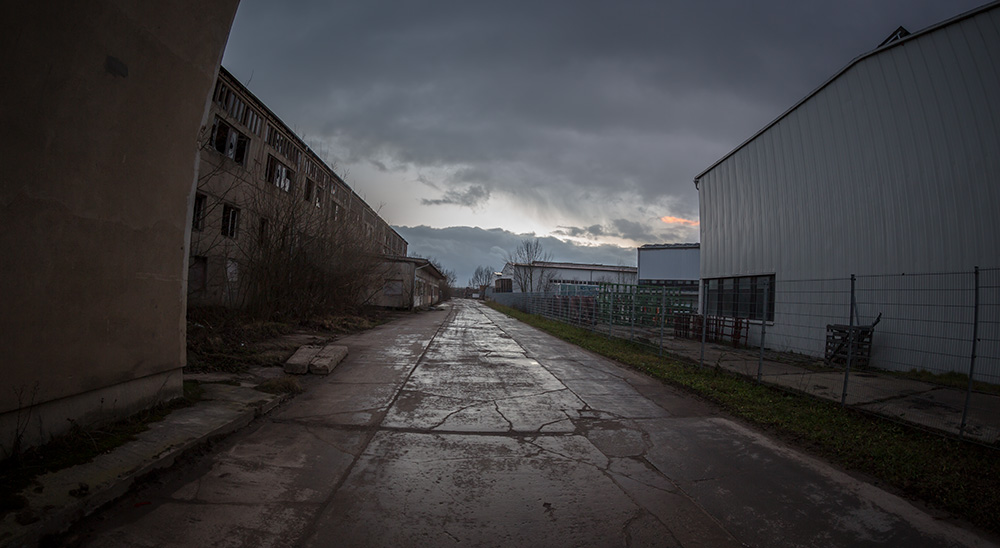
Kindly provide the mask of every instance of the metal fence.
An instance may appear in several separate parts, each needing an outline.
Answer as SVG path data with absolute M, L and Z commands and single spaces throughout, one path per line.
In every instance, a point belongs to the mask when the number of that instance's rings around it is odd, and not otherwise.
M 548 293 L 497 293 L 490 296 L 498 303 L 584 328 L 602 335 L 626 339 L 709 366 L 729 370 L 768 384 L 835 401 L 859 409 L 988 444 L 1000 443 L 1000 269 L 978 269 L 969 272 L 922 274 L 853 276 L 839 279 L 785 280 L 763 277 L 744 284 L 705 287 L 705 309 L 726 314 L 699 314 L 699 295 L 667 287 L 602 284 L 598 286 L 558 286 Z

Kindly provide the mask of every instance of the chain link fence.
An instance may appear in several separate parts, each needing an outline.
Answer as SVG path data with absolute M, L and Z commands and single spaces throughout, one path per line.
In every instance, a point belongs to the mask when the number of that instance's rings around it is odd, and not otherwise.
M 711 367 L 725 369 L 774 386 L 803 393 L 986 444 L 1000 443 L 1000 269 L 977 269 L 971 272 L 856 276 L 835 279 L 777 280 L 770 276 L 704 282 L 702 295 L 676 288 L 614 284 L 584 285 L 556 285 L 547 293 L 494 293 L 489 297 L 501 304 L 590 330 L 601 335 L 625 339 Z

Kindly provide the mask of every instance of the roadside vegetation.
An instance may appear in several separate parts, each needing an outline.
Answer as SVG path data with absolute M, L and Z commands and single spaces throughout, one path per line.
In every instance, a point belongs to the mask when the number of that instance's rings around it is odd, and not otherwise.
M 214 307 L 190 309 L 187 318 L 187 361 L 186 372 L 218 372 L 241 373 L 253 366 L 267 366 L 280 367 L 303 342 L 303 337 L 311 337 L 321 340 L 330 340 L 336 336 L 364 331 L 391 320 L 401 313 L 371 308 L 362 310 L 357 314 L 329 314 L 298 320 L 262 321 L 238 310 Z
M 607 338 L 586 330 L 489 302 L 488 306 L 573 344 L 636 369 L 710 400 L 732 414 L 847 469 L 871 476 L 878 484 L 955 515 L 992 532 L 1000 532 L 1000 453 L 997 449 L 960 441 L 843 407 L 835 403 L 758 384 L 718 368 L 703 368 L 674 357 L 658 356 L 656 352 L 625 340 Z

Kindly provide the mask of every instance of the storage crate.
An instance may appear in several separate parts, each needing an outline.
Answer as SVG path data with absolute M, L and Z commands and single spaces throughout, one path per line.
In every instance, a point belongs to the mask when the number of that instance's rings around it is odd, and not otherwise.
M 827 326 L 825 361 L 828 366 L 839 367 L 846 367 L 850 347 L 850 340 L 849 335 L 853 330 L 854 336 L 854 342 L 851 360 L 852 368 L 868 368 L 870 359 L 872 339 L 874 325 L 851 326 L 842 324 L 832 324 Z

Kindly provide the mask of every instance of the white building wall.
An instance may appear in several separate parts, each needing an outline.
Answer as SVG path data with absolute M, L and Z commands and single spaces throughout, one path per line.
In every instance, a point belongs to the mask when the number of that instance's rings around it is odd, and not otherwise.
M 579 268 L 546 268 L 546 276 L 554 280 L 560 280 L 586 282 L 600 283 L 604 282 L 611 283 L 636 284 L 636 274 L 633 272 L 620 272 Z
M 638 280 L 698 280 L 700 269 L 700 248 L 638 248 Z
M 921 34 L 856 61 L 814 94 L 699 177 L 702 278 L 774 273 L 778 289 L 775 326 L 768 331 L 768 343 L 796 348 L 802 338 L 832 321 L 788 316 L 788 301 L 804 299 L 779 291 L 791 280 L 841 278 L 850 275 L 969 271 L 975 266 L 1000 267 L 1000 8 L 994 7 Z M 804 324 L 801 328 L 788 328 L 787 323 Z M 837 297 L 814 296 L 823 301 Z
M 555 281 L 562 281 L 588 283 L 618 283 L 632 285 L 636 284 L 636 272 L 623 272 L 581 267 L 575 268 L 568 267 L 538 266 L 529 267 L 507 263 L 502 271 L 503 277 L 514 279 L 512 286 L 513 292 L 522 292 L 516 280 L 515 269 L 532 268 L 536 271 L 533 277 L 535 286 L 534 291 L 544 291 L 548 282 Z

